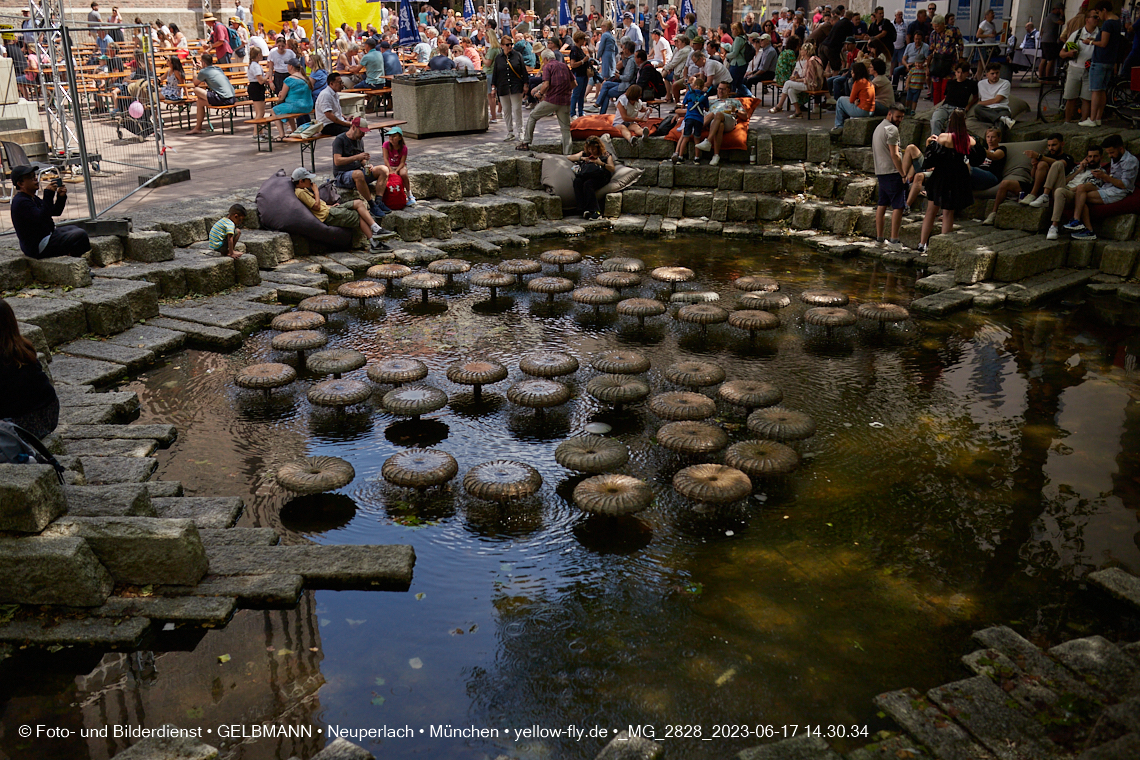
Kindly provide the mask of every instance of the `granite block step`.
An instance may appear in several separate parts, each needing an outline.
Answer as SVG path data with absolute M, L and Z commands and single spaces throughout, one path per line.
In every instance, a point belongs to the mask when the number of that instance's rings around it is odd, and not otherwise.
M 306 545 L 261 547 L 237 546 L 208 546 L 207 551 L 211 573 L 217 575 L 299 574 L 304 577 L 306 588 L 323 589 L 352 588 L 403 591 L 410 585 L 415 558 L 414 548 L 404 545 L 370 546 Z
M 128 516 L 149 517 L 157 516 L 146 487 L 141 484 L 121 484 L 113 485 L 64 486 L 64 493 L 67 504 L 67 517 L 124 517 Z
M 272 318 L 273 314 L 266 310 L 258 308 L 247 302 L 230 302 L 218 305 L 206 300 L 183 306 L 160 305 L 160 314 L 163 318 L 180 320 L 218 328 L 236 331 L 245 334 L 249 334 L 267 324 Z
M 90 617 L 78 619 L 52 617 L 42 620 L 27 620 L 13 621 L 0 625 L 0 642 L 34 646 L 45 646 L 56 645 L 113 649 L 122 648 L 129 649 L 137 647 L 151 626 L 150 620 L 140 617 Z
M 1081 679 L 1075 678 L 1071 672 L 1051 658 L 1030 642 L 1006 626 L 996 626 L 977 631 L 973 635 L 973 639 L 992 650 L 998 652 L 1017 664 L 1019 668 L 1042 683 L 1057 694 L 1069 692 L 1091 700 L 1100 699 L 1100 695 Z
M 152 503 L 159 517 L 191 519 L 199 529 L 225 529 L 234 526 L 244 507 L 241 497 L 152 497 Z
M 59 420 L 59 425 L 86 425 L 107 424 L 126 421 L 120 413 L 118 408 L 114 405 L 109 404 L 97 405 L 71 406 L 64 404 L 61 399 L 61 406 Z M 70 387 L 69 386 L 61 384 L 56 386 L 58 390 Z
M 911 688 L 900 690 L 879 695 L 872 700 L 879 709 L 886 713 L 908 733 L 919 741 L 940 760 L 993 760 L 994 755 L 975 742 L 967 732 L 927 699 Z
M 1118 699 L 1140 695 L 1140 664 L 1102 636 L 1093 636 L 1085 638 L 1072 640 L 1051 648 L 1048 653 L 1092 686 Z
M 225 576 L 207 575 L 196 586 L 160 586 L 155 590 L 164 596 L 183 595 L 191 595 L 201 597 L 219 596 L 236 598 L 240 606 L 259 608 L 285 608 L 294 606 L 303 589 L 304 580 L 300 574 L 268 574 Z
M 77 339 L 88 332 L 85 306 L 75 299 L 38 296 L 27 298 L 13 298 L 8 300 L 18 321 L 36 326 L 42 330 L 47 341 L 52 347 Z
M 240 331 L 216 327 L 178 319 L 169 319 L 160 317 L 148 320 L 149 325 L 163 328 L 183 333 L 185 337 L 185 342 L 188 347 L 217 351 L 230 351 L 240 347 L 244 338 Z
M 170 481 L 152 480 L 143 484 L 147 489 L 152 498 L 165 497 L 175 497 L 183 495 L 183 484 L 179 481 Z
M 140 483 L 146 481 L 157 467 L 157 460 L 153 458 L 85 456 L 81 458 L 87 485 L 105 485 L 123 483 Z
M 996 756 L 1005 760 L 1043 760 L 1062 756 L 1064 752 L 1050 740 L 1043 725 L 1021 709 L 1019 704 L 1010 704 L 1010 697 L 987 676 L 978 676 L 930 689 L 928 696 Z
M 1087 577 L 1090 582 L 1117 598 L 1130 604 L 1140 610 L 1140 578 L 1130 574 L 1119 568 L 1111 568 L 1090 573 Z
M 150 351 L 157 356 L 174 352 L 182 347 L 186 339 L 185 333 L 153 326 L 148 324 L 135 326 L 110 338 L 108 342 L 119 345 Z
M 51 364 L 51 373 L 53 381 L 57 384 L 84 385 L 101 386 L 113 383 L 126 377 L 128 369 L 125 365 L 106 361 L 63 355 L 55 357 Z
M 273 528 L 240 528 L 235 527 L 223 529 L 199 529 L 200 539 L 204 545 L 229 546 L 273 546 L 279 544 L 280 536 Z
M 57 431 L 64 440 L 92 438 L 115 438 L 132 440 L 147 439 L 157 440 L 164 447 L 169 446 L 177 438 L 177 429 L 172 425 L 160 423 L 135 425 L 79 425 L 62 427 Z
M 74 439 L 67 442 L 66 447 L 68 454 L 82 456 L 111 456 L 134 457 L 148 457 L 154 454 L 159 447 L 159 442 L 152 439 L 122 439 L 93 438 L 89 439 Z
M 950 289 L 923 297 L 912 301 L 908 308 L 914 311 L 940 316 L 969 307 L 976 295 L 962 288 L 955 287 Z
M 89 386 L 68 386 L 56 390 L 62 407 L 97 406 L 110 405 L 114 407 L 117 414 L 123 417 L 137 416 L 140 409 L 137 393 L 126 391 L 111 391 L 94 393 Z
M 99 340 L 82 339 L 59 346 L 58 350 L 65 354 L 76 357 L 98 360 L 122 365 L 132 372 L 137 372 L 156 361 L 154 353 L 146 349 L 137 348 Z
M 1005 293 L 1007 303 L 1016 306 L 1027 306 L 1072 288 L 1084 285 L 1096 273 L 1090 270 L 1055 269 L 1002 287 L 999 292 Z
M 146 597 L 111 597 L 100 607 L 92 611 L 93 615 L 105 617 L 130 617 L 147 618 L 156 622 L 171 622 L 181 624 L 206 625 L 213 627 L 225 624 L 232 616 L 236 606 L 236 599 L 232 597 L 209 595 L 204 596 Z

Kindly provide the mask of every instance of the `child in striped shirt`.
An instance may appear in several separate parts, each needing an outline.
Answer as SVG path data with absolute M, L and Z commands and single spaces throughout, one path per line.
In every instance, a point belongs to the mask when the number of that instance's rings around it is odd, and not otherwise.
M 234 204 L 228 211 L 227 216 L 221 218 L 212 226 L 209 236 L 209 244 L 211 249 L 224 254 L 232 258 L 238 258 L 244 251 L 244 245 L 238 243 L 241 234 L 239 229 L 244 222 L 247 214 L 246 208 L 239 204 Z M 238 245 L 242 245 L 239 251 Z

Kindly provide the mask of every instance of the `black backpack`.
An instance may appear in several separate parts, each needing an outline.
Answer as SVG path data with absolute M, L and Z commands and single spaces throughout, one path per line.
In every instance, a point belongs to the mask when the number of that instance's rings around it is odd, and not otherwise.
M 746 62 L 746 63 L 751 62 L 755 55 L 755 50 L 751 43 L 747 43 L 744 47 L 742 55 Z
M 64 482 L 64 468 L 48 450 L 39 438 L 30 432 L 8 420 L 0 420 L 0 463 L 22 464 L 29 463 L 50 464 L 55 470 L 60 483 Z

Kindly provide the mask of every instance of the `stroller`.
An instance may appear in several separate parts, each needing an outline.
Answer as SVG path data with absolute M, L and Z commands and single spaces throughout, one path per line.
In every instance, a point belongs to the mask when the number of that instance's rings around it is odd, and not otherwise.
M 155 133 L 155 128 L 149 103 L 149 94 L 146 80 L 131 82 L 127 87 L 127 94 L 144 105 L 144 114 L 138 119 L 130 115 L 128 109 L 123 109 L 116 114 L 115 121 L 118 139 L 122 140 L 124 130 L 136 136 L 139 142 L 144 141 Z

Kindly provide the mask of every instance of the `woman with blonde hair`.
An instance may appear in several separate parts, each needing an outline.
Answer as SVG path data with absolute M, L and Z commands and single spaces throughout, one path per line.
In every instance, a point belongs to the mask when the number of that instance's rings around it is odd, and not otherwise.
M 486 35 L 487 44 L 483 62 L 483 70 L 486 78 L 489 115 L 489 123 L 496 124 L 499 110 L 499 104 L 496 94 L 493 80 L 495 59 L 502 53 L 499 41 L 494 29 L 489 29 Z
M 803 114 L 799 101 L 800 94 L 810 90 L 817 90 L 822 89 L 823 81 L 823 66 L 819 58 L 814 55 L 815 51 L 815 46 L 811 42 L 802 44 L 800 51 L 800 55 L 792 74 L 783 85 L 781 97 L 776 106 L 770 109 L 770 113 L 776 114 L 782 110 L 790 99 L 794 108 L 793 118 L 800 118 Z

